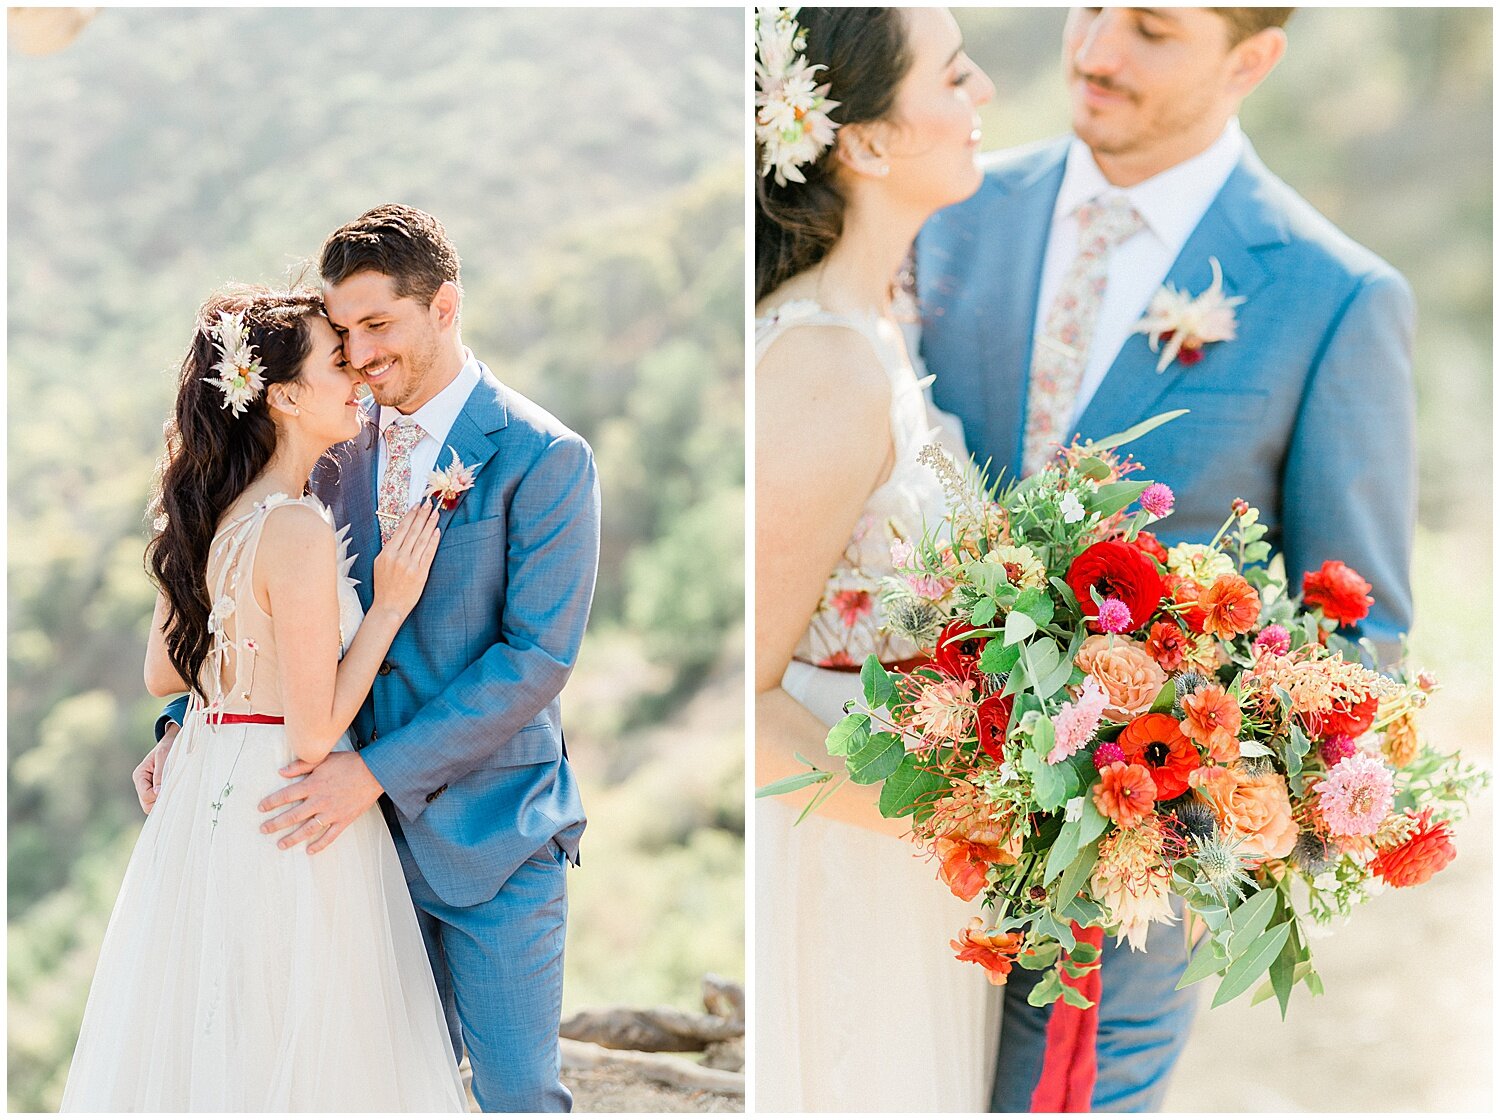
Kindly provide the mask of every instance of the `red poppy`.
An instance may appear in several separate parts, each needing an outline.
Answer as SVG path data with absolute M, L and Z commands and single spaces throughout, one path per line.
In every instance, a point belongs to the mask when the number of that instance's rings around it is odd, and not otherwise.
M 978 660 L 984 644 L 982 639 L 965 640 L 964 636 L 976 630 L 966 622 L 961 620 L 955 620 L 944 626 L 929 665 L 949 677 L 960 680 L 969 678 Z
M 983 700 L 977 708 L 979 742 L 982 750 L 997 763 L 1003 763 L 1006 734 L 1014 703 L 1014 697 L 994 694 Z
M 1101 600 L 1113 597 L 1122 601 L 1129 611 L 1133 630 L 1144 627 L 1156 611 L 1165 593 L 1165 586 L 1154 562 L 1138 548 L 1116 539 L 1095 543 L 1074 559 L 1064 578 L 1074 593 L 1086 618 L 1097 619 L 1098 607 L 1093 593 L 1097 592 Z
M 1135 718 L 1121 732 L 1116 742 L 1124 753 L 1125 762 L 1145 766 L 1156 786 L 1155 800 L 1159 801 L 1172 799 L 1187 791 L 1189 774 L 1201 764 L 1198 751 L 1182 732 L 1178 720 L 1168 714 L 1150 713 Z

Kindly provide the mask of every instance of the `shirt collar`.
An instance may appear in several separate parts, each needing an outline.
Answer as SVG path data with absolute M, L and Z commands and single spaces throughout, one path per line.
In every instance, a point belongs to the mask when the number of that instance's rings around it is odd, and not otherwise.
M 1107 181 L 1086 144 L 1075 136 L 1069 147 L 1063 179 L 1054 211 L 1054 220 L 1073 216 L 1082 204 L 1115 193 L 1129 199 L 1149 229 L 1171 252 L 1178 252 L 1226 182 L 1243 154 L 1244 137 L 1237 118 L 1231 118 L 1221 135 L 1205 151 L 1129 188 L 1116 188 Z
M 481 380 L 480 365 L 470 350 L 464 347 L 465 363 L 452 381 L 409 417 L 422 427 L 424 434 L 437 440 L 440 444 L 444 441 L 468 399 Z M 394 407 L 380 406 L 378 424 L 382 432 L 401 415 Z

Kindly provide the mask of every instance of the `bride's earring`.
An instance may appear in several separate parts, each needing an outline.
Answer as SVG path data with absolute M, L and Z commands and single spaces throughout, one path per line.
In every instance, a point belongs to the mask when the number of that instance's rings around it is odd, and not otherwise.
M 883 177 L 889 174 L 890 169 L 889 165 L 882 164 L 878 170 L 878 174 Z

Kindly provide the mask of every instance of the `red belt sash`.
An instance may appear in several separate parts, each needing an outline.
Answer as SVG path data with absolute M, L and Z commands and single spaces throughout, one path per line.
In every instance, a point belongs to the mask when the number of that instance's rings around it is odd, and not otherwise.
M 213 724 L 248 724 L 281 725 L 285 723 L 284 716 L 247 713 L 221 713 L 206 716 L 206 722 Z
M 1061 972 L 1062 983 L 1074 988 L 1091 1001 L 1091 1007 L 1080 1010 L 1060 998 L 1053 1007 L 1047 1030 L 1042 1072 L 1033 1093 L 1030 1108 L 1032 1112 L 1089 1112 L 1097 1070 L 1096 1047 L 1099 1003 L 1102 992 L 1102 962 L 1075 979 Z M 1097 926 L 1081 927 L 1075 921 L 1071 929 L 1078 941 L 1102 950 L 1103 928 Z

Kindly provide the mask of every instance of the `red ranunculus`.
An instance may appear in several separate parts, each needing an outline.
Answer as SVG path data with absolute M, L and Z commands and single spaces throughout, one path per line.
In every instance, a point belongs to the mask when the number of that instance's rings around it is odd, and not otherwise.
M 981 639 L 965 640 L 965 636 L 976 629 L 963 620 L 954 620 L 944 627 L 938 639 L 930 665 L 946 676 L 961 680 L 969 678 L 978 660 L 984 644 Z
M 1378 697 L 1371 695 L 1351 707 L 1347 702 L 1335 703 L 1331 708 L 1312 713 L 1305 718 L 1310 737 L 1314 740 L 1331 738 L 1340 734 L 1357 737 L 1370 729 L 1375 718 L 1378 705 Z
M 1354 570 L 1336 559 L 1323 562 L 1318 572 L 1304 573 L 1302 586 L 1303 600 L 1306 606 L 1320 608 L 1326 617 L 1336 621 L 1340 627 L 1351 626 L 1366 617 L 1374 601 L 1369 595 L 1372 586 Z
M 1165 567 L 1168 561 L 1168 550 L 1155 535 L 1147 531 L 1139 531 L 1134 542 L 1135 546 L 1152 557 Z
M 1014 703 L 1014 697 L 994 694 L 982 701 L 977 707 L 979 742 L 982 750 L 998 764 L 1005 761 L 1004 749 L 1006 734 Z
M 1097 620 L 1098 606 L 1092 594 L 1097 591 L 1101 599 L 1113 597 L 1123 601 L 1130 612 L 1132 630 L 1146 627 L 1165 594 L 1165 585 L 1153 561 L 1137 547 L 1117 540 L 1095 543 L 1074 559 L 1064 578 L 1076 596 L 1085 617 Z

